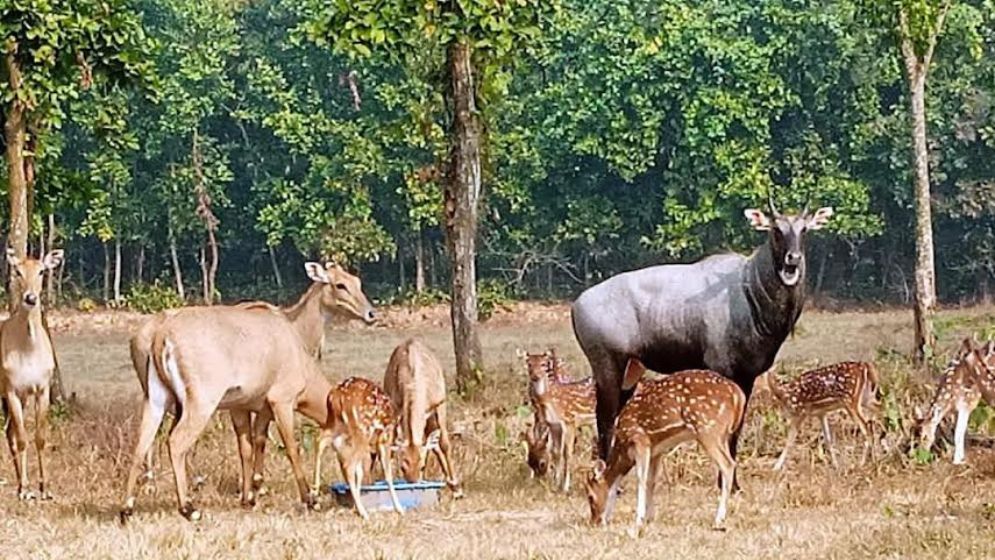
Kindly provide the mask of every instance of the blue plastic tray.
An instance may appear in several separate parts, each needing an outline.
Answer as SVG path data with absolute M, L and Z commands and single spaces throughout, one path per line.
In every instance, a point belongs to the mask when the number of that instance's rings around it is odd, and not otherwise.
M 446 486 L 443 481 L 422 481 L 414 483 L 399 480 L 394 482 L 394 487 L 400 503 L 404 511 L 432 506 L 438 503 L 440 490 Z M 369 485 L 361 486 L 360 495 L 364 505 L 368 511 L 392 511 L 393 507 L 386 482 L 382 480 Z M 352 497 L 346 483 L 342 482 L 330 485 L 329 489 L 341 505 L 353 507 Z

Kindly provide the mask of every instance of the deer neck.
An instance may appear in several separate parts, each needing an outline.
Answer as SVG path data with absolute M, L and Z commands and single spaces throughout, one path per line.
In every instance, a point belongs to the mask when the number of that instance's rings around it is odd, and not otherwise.
M 306 292 L 302 295 L 296 303 L 283 311 L 298 332 L 310 353 L 315 354 L 319 351 L 324 334 L 325 318 L 321 308 L 321 292 L 323 285 L 317 282 L 313 282 Z
M 794 286 L 786 286 L 779 278 L 773 248 L 769 239 L 749 257 L 744 271 L 745 275 L 744 282 L 746 295 L 757 332 L 765 336 L 771 336 L 783 339 L 790 333 L 801 312 L 804 299 L 806 277 L 804 259 L 799 266 L 799 280 Z
M 6 322 L 4 326 L 5 339 L 8 338 L 15 343 L 20 342 L 25 346 L 29 347 L 39 342 L 41 338 L 47 336 L 42 319 L 42 314 L 40 306 L 36 306 L 29 310 L 22 307 L 17 310 Z

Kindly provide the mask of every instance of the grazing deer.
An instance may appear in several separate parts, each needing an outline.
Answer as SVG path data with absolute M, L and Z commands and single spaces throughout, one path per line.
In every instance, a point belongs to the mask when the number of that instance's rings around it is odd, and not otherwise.
M 178 414 L 168 441 L 180 513 L 194 522 L 202 516 L 189 498 L 187 488 L 186 455 L 216 409 L 229 409 L 237 438 L 242 470 L 242 505 L 251 505 L 253 498 L 251 479 L 253 451 L 250 413 L 257 413 L 257 422 L 275 419 L 296 479 L 302 502 L 309 506 L 314 505 L 302 468 L 293 428 L 293 412 L 297 409 L 322 424 L 327 423 L 326 395 L 316 400 L 308 386 L 328 383 L 319 370 L 314 358 L 306 352 L 295 329 L 282 314 L 234 307 L 185 308 L 164 318 L 157 328 L 152 341 L 140 432 L 127 482 L 124 508 L 121 512 L 122 523 L 131 516 L 135 504 L 134 489 L 142 461 L 147 454 L 166 410 L 175 408 Z
M 21 501 L 37 498 L 51 499 L 44 464 L 44 455 L 48 425 L 49 389 L 55 363 L 53 344 L 43 324 L 40 297 L 45 273 L 59 267 L 63 260 L 63 250 L 52 250 L 40 260 L 29 257 L 23 259 L 16 257 L 12 249 L 7 250 L 7 259 L 12 271 L 12 294 L 21 294 L 21 303 L 11 316 L 0 327 L 0 395 L 5 401 L 8 413 L 6 434 L 18 481 L 18 496 Z M 38 457 L 39 491 L 38 496 L 28 488 L 26 409 L 29 397 L 33 397 L 35 416 L 35 446 Z
M 734 479 L 736 464 L 730 449 L 731 441 L 742 425 L 746 402 L 745 394 L 735 383 L 713 372 L 705 370 L 691 370 L 641 382 L 619 415 L 607 464 L 602 459 L 597 461 L 587 481 L 587 491 L 592 524 L 607 524 L 611 516 L 620 481 L 635 465 L 638 481 L 635 525 L 638 530 L 647 518 L 652 519 L 654 512 L 653 493 L 663 458 L 671 448 L 688 441 L 695 441 L 719 468 L 721 481 L 721 495 L 714 523 L 715 528 L 721 528 L 726 515 L 728 498 Z
M 390 397 L 394 408 L 398 415 L 398 436 L 395 444 L 401 459 L 401 473 L 409 483 L 421 480 L 428 451 L 432 449 L 440 464 L 447 484 L 457 498 L 463 495 L 461 484 L 455 473 L 450 454 L 450 440 L 447 423 L 446 390 L 442 368 L 434 354 L 423 343 L 411 338 L 396 347 L 390 358 L 384 378 L 384 389 Z
M 541 354 L 527 354 L 525 359 L 529 378 L 529 394 L 536 416 L 535 423 L 543 422 L 547 426 L 549 444 L 556 464 L 554 472 L 563 492 L 569 491 L 570 483 L 570 463 L 578 431 L 582 426 L 593 425 L 595 418 L 595 390 L 592 378 L 574 382 L 563 381 L 561 372 L 562 364 L 551 350 Z
M 335 317 L 359 319 L 371 324 L 375 319 L 375 312 L 363 291 L 360 279 L 344 270 L 341 266 L 330 262 L 324 265 L 314 262 L 306 262 L 304 268 L 312 284 L 294 305 L 284 310 L 265 302 L 252 301 L 239 304 L 239 308 L 282 313 L 296 329 L 308 353 L 320 359 L 324 341 L 326 322 Z M 130 341 L 130 347 L 132 362 L 144 394 L 148 393 L 148 375 L 149 351 L 154 334 L 163 322 L 178 311 L 168 310 L 154 316 L 143 324 Z M 260 418 L 252 418 L 252 431 L 254 463 L 252 479 L 253 493 L 259 493 L 262 487 L 265 452 L 271 415 L 265 414 Z M 309 386 L 309 401 L 323 404 L 313 408 L 324 410 L 323 402 L 332 385 L 322 376 L 312 377 Z M 151 446 L 145 461 L 146 472 L 144 479 L 152 479 L 153 453 Z
M 394 509 L 399 513 L 404 513 L 395 491 L 389 451 L 393 445 L 396 417 L 390 399 L 384 391 L 372 381 L 356 377 L 350 377 L 331 390 L 327 397 L 328 423 L 323 426 L 316 453 L 313 492 L 317 493 L 320 487 L 321 457 L 329 441 L 335 449 L 341 470 L 345 478 L 358 513 L 364 520 L 369 517 L 360 497 L 366 462 L 374 453 L 379 456 Z
M 874 364 L 864 362 L 842 362 L 806 372 L 792 381 L 782 384 L 772 372 L 767 375 L 770 390 L 785 412 L 790 422 L 786 444 L 782 453 L 774 466 L 774 470 L 781 470 L 804 422 L 810 417 L 818 417 L 821 423 L 824 441 L 832 463 L 837 464 L 827 415 L 838 410 L 845 410 L 857 424 L 865 440 L 863 461 L 865 463 L 873 445 L 871 430 L 865 408 L 876 406 L 879 378 Z
M 532 425 L 521 433 L 520 437 L 525 446 L 526 454 L 526 461 L 530 470 L 530 478 L 543 478 L 548 471 L 551 457 L 549 446 L 549 432 L 548 425 L 536 414 Z
M 964 339 L 957 354 L 942 374 L 925 419 L 920 419 L 918 427 L 921 449 L 930 450 L 935 440 L 936 431 L 943 418 L 952 411 L 956 409 L 955 446 L 953 463 L 958 465 L 966 462 L 965 445 L 969 416 L 982 398 L 991 405 L 995 405 L 995 377 L 992 369 L 995 364 L 995 343 L 990 342 L 976 351 L 970 339 Z

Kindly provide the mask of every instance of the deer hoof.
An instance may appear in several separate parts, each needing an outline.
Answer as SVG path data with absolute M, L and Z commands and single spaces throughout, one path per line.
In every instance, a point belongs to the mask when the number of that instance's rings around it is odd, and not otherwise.
M 202 516 L 201 512 L 194 507 L 193 505 L 188 503 L 180 509 L 180 514 L 188 520 L 192 522 L 197 522 L 201 520 Z
M 34 491 L 26 490 L 20 490 L 18 494 L 19 501 L 32 501 L 37 499 L 37 495 Z
M 123 508 L 119 513 L 119 521 L 122 526 L 127 525 L 127 522 L 130 520 L 134 513 L 134 510 L 131 508 Z

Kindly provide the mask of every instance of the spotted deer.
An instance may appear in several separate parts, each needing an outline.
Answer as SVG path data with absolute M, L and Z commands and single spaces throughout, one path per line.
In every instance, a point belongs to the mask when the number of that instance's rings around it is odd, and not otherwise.
M 781 383 L 773 372 L 767 374 L 768 386 L 788 418 L 789 426 L 785 447 L 774 466 L 774 471 L 782 470 L 801 428 L 809 417 L 817 417 L 821 422 L 824 442 L 832 463 L 837 464 L 828 418 L 829 413 L 844 409 L 858 426 L 865 439 L 863 461 L 865 463 L 873 445 L 870 421 L 867 415 L 868 409 L 876 407 L 879 384 L 879 376 L 872 363 L 848 361 L 835 364 L 808 371 L 788 382 Z
M 606 463 L 599 458 L 587 480 L 587 495 L 591 513 L 591 523 L 604 525 L 610 520 L 620 481 L 635 465 L 638 482 L 635 524 L 637 530 L 654 515 L 654 490 L 656 479 L 662 473 L 661 462 L 668 451 L 682 443 L 695 440 L 720 470 L 721 495 L 713 526 L 721 530 L 726 516 L 728 498 L 735 476 L 736 462 L 731 453 L 731 441 L 742 425 L 746 403 L 745 394 L 734 382 L 708 370 L 690 370 L 655 379 L 642 381 L 636 388 L 633 396 L 622 409 L 615 427 L 613 444 Z
M 955 446 L 953 464 L 964 464 L 966 460 L 965 443 L 969 417 L 982 398 L 990 405 L 995 405 L 995 377 L 992 372 L 995 367 L 995 343 L 990 342 L 976 351 L 970 339 L 964 339 L 957 354 L 942 374 L 925 419 L 919 419 L 918 431 L 922 450 L 930 450 L 935 440 L 936 431 L 941 421 L 952 411 L 957 411 L 955 434 Z
M 7 415 L 6 434 L 18 482 L 18 498 L 23 501 L 36 498 L 51 499 L 48 486 L 44 458 L 48 428 L 49 388 L 55 364 L 54 349 L 48 332 L 43 323 L 40 297 L 45 273 L 59 267 L 63 260 L 63 250 L 52 250 L 40 260 L 30 257 L 18 258 L 11 248 L 7 250 L 7 259 L 11 269 L 12 294 L 20 294 L 21 299 L 12 315 L 0 326 L 0 398 L 4 399 Z M 30 399 L 34 401 L 35 422 L 34 441 L 37 455 L 39 480 L 37 494 L 30 490 L 28 477 L 26 411 Z
M 320 487 L 321 459 L 324 451 L 329 443 L 333 446 L 358 514 L 365 520 L 369 517 L 360 497 L 360 493 L 367 462 L 374 452 L 379 458 L 394 508 L 399 513 L 404 513 L 395 491 L 389 450 L 393 444 L 396 422 L 395 412 L 389 397 L 377 384 L 364 378 L 350 377 L 332 389 L 327 396 L 328 422 L 322 428 L 316 453 L 313 492 L 317 493 Z
M 562 491 L 570 491 L 570 463 L 578 431 L 581 427 L 595 424 L 595 390 L 592 378 L 576 381 L 566 381 L 562 375 L 563 364 L 553 350 L 539 354 L 526 354 L 525 358 L 529 379 L 529 396 L 532 403 L 536 423 L 545 423 L 548 433 L 548 445 L 554 464 L 554 475 Z
M 547 474 L 550 462 L 549 433 L 548 425 L 535 413 L 533 424 L 520 434 L 525 447 L 527 464 L 530 470 L 530 478 L 542 478 Z

